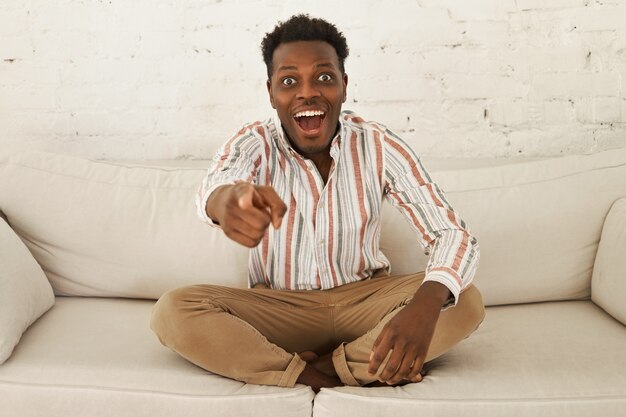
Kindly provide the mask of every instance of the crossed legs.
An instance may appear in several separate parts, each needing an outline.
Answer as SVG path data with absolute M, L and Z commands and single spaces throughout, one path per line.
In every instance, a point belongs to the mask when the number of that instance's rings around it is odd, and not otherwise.
M 376 380 L 367 370 L 371 348 L 382 328 L 411 298 L 421 283 L 423 274 L 376 278 L 322 291 L 281 291 L 269 289 L 236 289 L 218 286 L 202 285 L 180 288 L 167 293 L 155 304 L 151 325 L 161 342 L 195 364 L 214 373 L 249 383 L 290 387 L 298 383 L 305 383 L 315 388 L 336 385 L 340 383 L 348 385 L 366 385 Z M 476 329 L 484 317 L 484 309 L 479 291 L 471 285 L 460 297 L 457 306 L 441 312 L 426 360 L 428 361 L 444 353 Z M 298 352 L 307 352 L 301 358 Z

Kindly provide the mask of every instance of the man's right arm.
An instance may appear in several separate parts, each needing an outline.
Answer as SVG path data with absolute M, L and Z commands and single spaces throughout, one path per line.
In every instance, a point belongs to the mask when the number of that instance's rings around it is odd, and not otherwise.
M 280 226 L 281 220 L 286 210 L 286 206 L 271 187 L 255 185 L 256 180 L 263 169 L 262 140 L 251 129 L 252 124 L 243 128 L 217 151 L 197 193 L 196 202 L 198 216 L 208 225 L 221 228 L 229 238 L 247 247 L 255 247 L 263 237 L 271 222 L 275 228 Z

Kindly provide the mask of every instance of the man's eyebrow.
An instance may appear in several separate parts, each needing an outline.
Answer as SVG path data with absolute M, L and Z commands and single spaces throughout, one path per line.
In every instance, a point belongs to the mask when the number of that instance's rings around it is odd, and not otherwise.
M 282 66 L 278 68 L 277 71 L 295 70 L 297 70 L 297 67 L 295 66 Z
M 277 73 L 279 71 L 283 71 L 298 70 L 297 66 L 291 65 L 287 65 L 285 66 L 281 66 L 277 69 Z M 335 68 L 335 64 L 334 66 L 331 62 L 323 62 L 325 63 L 320 63 L 315 66 L 317 68 Z

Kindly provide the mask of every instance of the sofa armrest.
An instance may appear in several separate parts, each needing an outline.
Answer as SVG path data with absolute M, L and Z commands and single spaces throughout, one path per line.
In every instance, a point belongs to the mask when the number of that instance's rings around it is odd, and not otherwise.
M 611 208 L 605 220 L 593 271 L 591 288 L 592 292 L 591 297 L 593 301 L 611 315 L 622 323 L 626 324 L 626 280 L 626 197 L 616 201 Z
M 53 305 L 55 300 L 52 288 L 43 271 L 19 237 L 13 231 L 4 219 L 0 218 L 0 364 L 6 361 L 19 341 L 24 331 Z

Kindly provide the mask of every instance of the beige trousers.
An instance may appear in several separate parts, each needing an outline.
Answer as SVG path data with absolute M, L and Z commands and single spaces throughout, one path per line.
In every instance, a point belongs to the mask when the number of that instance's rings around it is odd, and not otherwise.
M 337 374 L 343 383 L 354 386 L 367 384 L 378 379 L 367 373 L 369 359 L 373 344 L 386 322 L 408 303 L 422 282 L 424 275 L 420 274 L 381 277 L 345 285 L 328 290 L 294 291 L 282 291 L 264 288 L 240 289 L 207 285 L 190 286 L 167 292 L 154 306 L 151 327 L 162 343 L 200 367 L 217 374 L 249 383 L 293 387 L 306 364 L 296 353 L 310 350 L 322 355 L 333 351 L 333 363 Z M 426 361 L 436 358 L 472 333 L 483 320 L 484 310 L 481 295 L 473 285 L 460 295 L 456 306 L 441 312 L 427 356 Z

